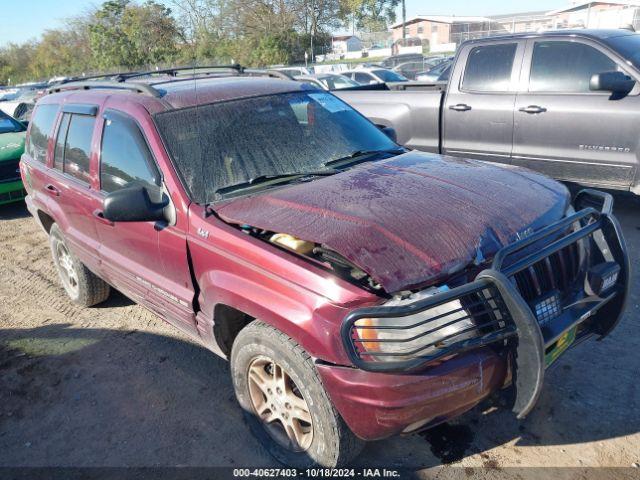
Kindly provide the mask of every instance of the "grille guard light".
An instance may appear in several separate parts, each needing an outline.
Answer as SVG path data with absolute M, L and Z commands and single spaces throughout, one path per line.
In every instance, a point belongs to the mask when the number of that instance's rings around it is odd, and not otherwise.
M 586 292 L 586 294 L 600 296 L 616 284 L 621 269 L 619 263 L 612 261 L 610 262 L 603 262 L 592 267 L 588 270 L 585 288 L 592 290 Z

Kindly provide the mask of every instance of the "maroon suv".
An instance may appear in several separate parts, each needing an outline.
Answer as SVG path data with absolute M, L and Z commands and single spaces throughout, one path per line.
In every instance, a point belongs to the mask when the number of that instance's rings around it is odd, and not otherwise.
M 523 169 L 408 151 L 334 95 L 297 82 L 235 75 L 225 78 L 162 78 L 155 81 L 67 85 L 37 102 L 21 167 L 30 212 L 47 233 L 60 280 L 72 301 L 88 307 L 106 300 L 113 286 L 229 360 L 236 394 L 253 430 L 277 459 L 292 466 L 343 464 L 355 455 L 363 442 L 430 427 L 464 413 L 493 392 L 507 390 L 519 417 L 531 410 L 541 390 L 545 368 L 569 347 L 591 337 L 604 338 L 618 323 L 628 294 L 629 262 L 609 195 L 591 190 L 580 192 L 572 203 L 564 185 Z

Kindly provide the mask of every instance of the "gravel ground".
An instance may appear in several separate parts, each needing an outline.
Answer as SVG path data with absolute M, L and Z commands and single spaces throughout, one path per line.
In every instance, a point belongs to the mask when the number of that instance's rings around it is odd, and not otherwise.
M 68 302 L 53 270 L 46 239 L 21 204 L 0 208 L 0 466 L 278 466 L 249 433 L 236 403 L 226 363 L 146 310 L 117 293 L 98 308 L 82 309 Z M 442 479 L 451 471 L 437 469 L 444 464 L 466 467 L 457 471 L 472 477 L 507 475 L 511 467 L 580 467 L 564 470 L 568 478 L 583 477 L 583 467 L 629 467 L 640 462 L 640 370 L 639 299 L 640 203 L 630 198 L 617 199 L 616 211 L 624 228 L 634 268 L 632 295 L 626 315 L 618 329 L 604 342 L 591 341 L 568 352 L 547 375 L 544 392 L 534 412 L 523 423 L 487 403 L 451 423 L 422 434 L 395 438 L 369 444 L 357 461 L 360 466 L 404 467 L 428 476 L 435 470 Z M 602 476 L 614 478 L 623 472 L 615 469 Z M 624 470 L 626 477 L 640 470 Z

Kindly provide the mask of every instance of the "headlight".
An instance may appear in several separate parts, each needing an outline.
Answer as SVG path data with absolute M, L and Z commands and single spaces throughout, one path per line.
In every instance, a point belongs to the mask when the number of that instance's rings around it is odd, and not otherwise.
M 453 300 L 409 316 L 382 318 L 362 318 L 355 321 L 352 331 L 353 335 L 353 341 L 361 357 L 365 357 L 369 360 L 378 362 L 403 361 L 415 358 L 432 355 L 438 350 L 450 344 L 478 336 L 478 333 L 473 318 L 463 306 L 460 300 Z M 405 300 L 392 300 L 384 306 L 399 306 L 416 301 L 415 296 Z M 439 292 L 434 288 L 432 292 L 427 290 L 426 295 L 432 295 Z

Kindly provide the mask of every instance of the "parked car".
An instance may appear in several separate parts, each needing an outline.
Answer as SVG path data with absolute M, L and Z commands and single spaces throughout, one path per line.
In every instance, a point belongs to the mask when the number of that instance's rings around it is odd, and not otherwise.
M 631 191 L 640 195 L 639 141 L 640 125 L 634 113 L 640 109 L 640 35 L 626 30 L 585 30 L 510 35 L 467 42 L 460 46 L 448 84 L 443 89 L 436 87 L 430 90 L 422 86 L 403 85 L 401 91 L 348 91 L 337 94 L 378 124 L 396 129 L 399 142 L 411 148 L 527 167 L 558 179 L 583 185 Z
M 399 54 L 388 57 L 381 62 L 381 66 L 388 69 L 395 67 L 400 64 L 409 62 L 422 61 L 425 57 L 420 53 L 411 53 L 407 54 Z
M 446 58 L 438 56 L 439 57 L 426 57 L 419 60 L 402 63 L 392 68 L 392 70 L 411 80 L 416 80 L 416 76 L 421 73 L 423 73 L 436 66 L 446 60 Z
M 409 80 L 398 73 L 391 70 L 380 68 L 361 68 L 359 69 L 342 72 L 343 75 L 355 81 L 360 85 L 369 85 L 380 84 L 390 82 L 406 82 Z
M 330 93 L 285 80 L 234 77 L 198 78 L 196 91 L 194 80 L 65 84 L 37 102 L 21 164 L 29 211 L 48 235 L 55 266 L 70 300 L 87 307 L 107 300 L 111 285 L 229 360 L 235 393 L 251 429 L 279 461 L 297 467 L 342 465 L 357 453 L 364 440 L 376 440 L 433 426 L 462 414 L 491 394 L 508 387 L 515 397 L 514 410 L 521 417 L 532 409 L 542 388 L 545 368 L 571 346 L 593 336 L 604 337 L 617 325 L 629 292 L 628 254 L 611 209 L 611 196 L 597 191 L 581 191 L 572 204 L 565 186 L 531 171 L 405 150 L 359 113 Z M 219 400 L 209 395 L 213 410 Z
M 25 197 L 25 193 L 20 176 L 19 163 L 20 158 L 24 151 L 26 127 L 20 122 L 1 111 L 0 112 L 0 205 L 18 201 Z
M 315 72 L 313 67 L 296 66 L 292 66 L 290 67 L 273 67 L 272 69 L 286 74 L 291 76 L 291 78 L 298 76 L 307 75 L 311 75 Z
M 353 80 L 341 74 L 329 73 L 324 73 L 322 74 L 308 75 L 295 77 L 296 80 L 312 84 L 322 89 L 332 91 L 347 88 L 356 87 L 360 85 Z
M 425 71 L 419 72 L 416 74 L 415 79 L 420 82 L 446 83 L 449 79 L 453 62 L 453 57 L 449 58 L 439 62 L 434 66 Z

